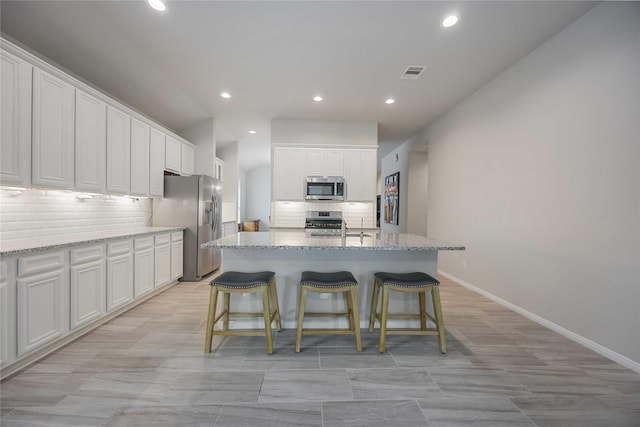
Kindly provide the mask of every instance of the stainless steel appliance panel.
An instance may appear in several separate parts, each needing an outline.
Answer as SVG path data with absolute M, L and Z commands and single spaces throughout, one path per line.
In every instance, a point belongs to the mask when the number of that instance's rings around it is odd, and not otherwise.
M 194 175 L 189 177 L 183 176 L 165 176 L 165 182 L 164 199 L 154 199 L 153 208 L 153 225 L 158 226 L 185 226 L 184 241 L 184 274 L 182 280 L 187 281 L 196 281 L 221 266 L 221 255 L 220 250 L 199 248 L 202 243 L 221 237 L 220 230 L 220 198 L 221 185 L 220 181 L 208 176 Z

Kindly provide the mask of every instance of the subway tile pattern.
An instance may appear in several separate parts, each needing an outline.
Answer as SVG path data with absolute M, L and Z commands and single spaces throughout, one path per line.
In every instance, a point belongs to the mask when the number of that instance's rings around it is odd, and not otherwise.
M 348 228 L 375 228 L 375 204 L 363 202 L 297 202 L 277 201 L 271 203 L 271 227 L 280 228 L 304 228 L 306 215 L 306 211 L 341 211 Z
M 78 199 L 79 193 L 61 191 L 28 189 L 18 190 L 0 186 L 0 237 L 3 241 L 62 235 L 127 228 L 145 227 L 151 225 L 152 209 L 150 199 L 134 199 L 122 196 L 92 195 L 90 199 Z
M 571 426 L 639 427 L 640 416 L 640 375 L 577 344 L 446 279 L 440 278 L 448 348 L 446 356 L 439 352 L 436 336 L 388 336 L 386 353 L 377 352 L 377 329 L 372 334 L 363 328 L 363 353 L 355 350 L 352 336 L 309 335 L 300 353 L 294 353 L 295 330 L 275 332 L 274 354 L 267 356 L 263 337 L 214 337 L 212 354 L 203 354 L 203 348 L 210 277 L 200 282 L 183 282 L 127 312 L 2 382 L 0 398 L 1 426 L 209 426 L 213 427 L 282 426 L 428 426 L 538 427 Z M 486 338 L 492 335 L 500 336 L 499 341 Z

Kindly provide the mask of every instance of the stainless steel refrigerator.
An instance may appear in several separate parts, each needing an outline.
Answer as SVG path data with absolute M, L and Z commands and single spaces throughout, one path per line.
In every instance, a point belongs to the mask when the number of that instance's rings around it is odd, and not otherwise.
M 153 199 L 153 226 L 185 226 L 184 239 L 184 246 L 183 281 L 196 281 L 220 267 L 222 258 L 220 250 L 208 249 L 201 249 L 201 244 L 221 237 L 221 218 L 222 184 L 220 180 L 204 175 L 195 175 L 191 176 L 164 176 L 164 199 Z

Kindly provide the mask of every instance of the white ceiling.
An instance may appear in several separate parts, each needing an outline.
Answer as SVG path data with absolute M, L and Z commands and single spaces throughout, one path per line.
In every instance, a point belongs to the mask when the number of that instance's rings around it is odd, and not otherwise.
M 592 2 L 568 1 L 429 2 L 413 1 L 306 1 L 168 1 L 168 12 L 158 13 L 141 1 L 0 1 L 1 31 L 177 132 L 213 116 L 218 146 L 238 140 L 240 167 L 246 170 L 269 161 L 270 123 L 271 119 L 306 119 L 378 122 L 382 153 L 407 138 L 596 5 Z M 417 80 L 400 80 L 400 76 L 408 65 L 427 65 L 425 73 Z M 442 17 L 453 10 L 462 17 L 458 25 L 447 30 L 440 27 Z M 226 101 L 218 95 L 225 90 L 234 96 Z M 317 104 L 311 98 L 320 93 L 326 100 Z M 383 101 L 392 96 L 398 102 L 388 106 Z

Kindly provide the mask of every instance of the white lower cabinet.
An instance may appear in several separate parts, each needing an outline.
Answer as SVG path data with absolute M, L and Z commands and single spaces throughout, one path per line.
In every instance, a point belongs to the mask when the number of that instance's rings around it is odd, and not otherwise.
M 154 267 L 155 285 L 156 288 L 164 285 L 171 281 L 171 236 L 170 233 L 155 235 L 155 246 L 154 250 L 155 254 L 155 269 Z
M 17 353 L 19 357 L 61 337 L 68 331 L 69 317 L 69 286 L 66 255 L 66 251 L 55 251 L 32 256 L 18 258 L 17 297 Z
M 134 258 L 134 297 L 137 298 L 153 290 L 154 288 L 154 240 L 153 236 L 135 239 L 134 244 L 135 251 Z
M 16 296 L 14 271 L 16 260 L 14 258 L 0 260 L 0 366 L 4 366 L 16 359 Z
M 107 312 L 112 311 L 132 301 L 134 296 L 134 278 L 132 240 L 127 240 L 107 244 Z
M 176 280 L 183 276 L 183 232 L 182 231 L 178 232 L 171 232 L 171 280 Z
M 3 257 L 0 261 L 0 365 L 3 370 L 20 363 L 21 358 L 70 335 L 82 327 L 94 324 L 116 309 L 127 306 L 155 289 L 169 284 L 183 275 L 183 231 L 159 233 L 142 237 L 118 239 L 104 244 L 94 244 L 53 251 L 39 252 L 35 255 Z
M 105 249 L 104 245 L 99 245 L 71 250 L 70 255 L 70 329 L 73 330 L 97 319 L 104 315 L 106 311 L 106 290 Z

